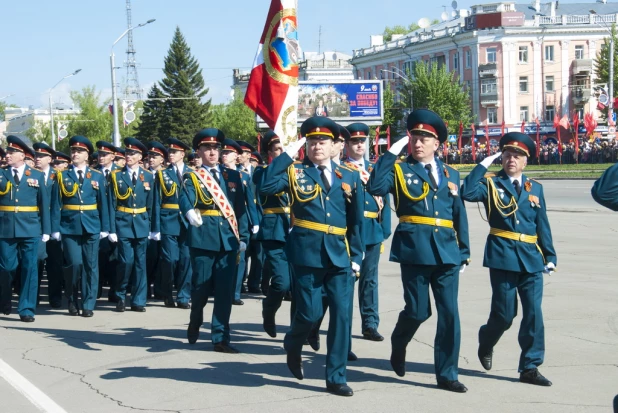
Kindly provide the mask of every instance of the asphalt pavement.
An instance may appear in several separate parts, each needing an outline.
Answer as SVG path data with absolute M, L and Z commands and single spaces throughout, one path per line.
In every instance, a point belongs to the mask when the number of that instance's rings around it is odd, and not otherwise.
M 350 398 L 337 397 L 325 392 L 324 371 L 327 319 L 322 326 L 322 349 L 316 353 L 307 346 L 304 351 L 305 381 L 294 380 L 286 367 L 282 339 L 289 322 L 289 303 L 285 301 L 277 316 L 279 335 L 273 340 L 261 330 L 261 296 L 247 294 L 244 305 L 232 308 L 232 342 L 243 353 L 231 355 L 212 352 L 207 322 L 202 329 L 200 339 L 194 346 L 185 341 L 189 311 L 164 308 L 161 300 L 148 305 L 146 313 L 114 313 L 114 306 L 100 299 L 93 318 L 69 317 L 67 310 L 53 310 L 44 302 L 37 311 L 35 324 L 21 323 L 17 315 L 0 316 L 0 412 L 222 412 L 403 412 L 610 412 L 614 396 L 618 393 L 618 276 L 618 255 L 613 241 L 618 232 L 617 215 L 596 204 L 590 196 L 591 181 L 543 181 L 558 260 L 558 272 L 545 278 L 543 307 L 545 320 L 546 358 L 539 370 L 554 383 L 549 389 L 518 383 L 517 365 L 520 352 L 517 337 L 521 314 L 495 348 L 493 370 L 485 373 L 477 358 L 477 332 L 489 315 L 491 292 L 487 269 L 482 267 L 483 248 L 488 229 L 476 204 L 467 204 L 472 248 L 472 264 L 461 277 L 459 299 L 462 334 L 460 361 L 460 379 L 470 390 L 464 395 L 437 389 L 433 369 L 433 341 L 436 324 L 436 313 L 422 325 L 407 351 L 407 375 L 401 379 L 390 369 L 390 336 L 403 302 L 398 264 L 388 262 L 389 242 L 380 263 L 380 329 L 386 340 L 378 343 L 362 340 L 357 301 L 353 321 L 353 349 L 360 359 L 348 364 L 348 382 L 356 394 Z M 205 321 L 210 319 L 212 304 L 205 308 Z

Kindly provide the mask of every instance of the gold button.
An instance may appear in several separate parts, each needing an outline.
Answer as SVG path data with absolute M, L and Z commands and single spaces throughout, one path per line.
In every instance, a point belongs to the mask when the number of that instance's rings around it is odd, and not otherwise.
M 134 204 L 134 207 L 136 207 L 136 204 Z
M 324 199 L 329 200 L 329 197 L 328 196 Z
M 440 231 L 436 228 L 435 231 L 436 232 Z
M 435 215 L 438 216 L 439 214 L 438 210 L 437 212 L 436 210 Z
M 16 192 L 19 192 L 19 189 L 16 189 Z
M 438 196 L 434 196 L 434 199 L 438 199 Z
M 327 217 L 330 217 L 330 213 L 327 213 Z
M 367 202 L 366 200 L 366 204 L 369 204 L 368 200 Z
M 19 200 L 17 199 L 14 201 L 19 202 Z
M 83 193 L 83 190 L 79 191 L 82 193 Z
M 517 226 L 520 222 L 518 219 L 516 222 Z

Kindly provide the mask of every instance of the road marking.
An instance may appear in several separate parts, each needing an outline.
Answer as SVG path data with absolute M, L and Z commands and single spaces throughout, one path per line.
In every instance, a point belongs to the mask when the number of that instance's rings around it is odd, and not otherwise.
M 0 360 L 0 377 L 4 378 L 8 383 L 24 396 L 42 412 L 49 413 L 67 413 L 64 409 L 57 404 L 50 398 L 29 381 L 1 359 Z

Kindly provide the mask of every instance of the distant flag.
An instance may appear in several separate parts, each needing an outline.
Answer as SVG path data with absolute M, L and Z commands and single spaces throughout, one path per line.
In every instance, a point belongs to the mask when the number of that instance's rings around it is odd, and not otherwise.
M 473 162 L 476 162 L 476 158 L 475 141 L 476 130 L 474 124 L 471 124 L 472 133 L 471 140 L 471 146 L 472 156 Z
M 462 144 L 462 138 L 464 126 L 462 121 L 460 121 L 459 124 L 458 144 L 458 149 L 460 152 L 461 154 Z
M 503 119 L 501 126 L 501 136 L 505 134 L 505 122 Z
M 485 142 L 487 146 L 489 143 L 489 126 L 487 121 L 484 128 L 486 141 Z
M 536 154 L 538 160 L 540 153 L 540 123 L 538 117 L 535 119 L 536 127 Z
M 302 58 L 297 29 L 297 0 L 272 0 L 254 62 L 244 101 L 281 139 L 284 148 L 296 139 L 298 100 L 298 81 L 299 63 Z
M 525 120 L 526 119 L 522 120 L 520 131 L 522 133 L 526 133 L 524 132 L 525 130 L 525 124 L 526 124 Z
M 579 121 L 580 123 L 578 111 L 576 110 L 573 117 L 573 125 L 575 132 L 575 153 L 576 163 L 578 163 L 579 143 L 578 135 Z

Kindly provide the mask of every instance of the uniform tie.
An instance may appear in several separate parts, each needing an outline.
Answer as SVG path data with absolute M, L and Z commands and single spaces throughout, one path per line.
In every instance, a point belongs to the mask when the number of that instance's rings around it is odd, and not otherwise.
M 432 172 L 432 165 L 430 164 L 426 164 L 425 167 L 429 176 L 433 190 L 438 188 L 438 184 L 436 183 L 435 178 Z
M 18 173 L 18 169 L 13 169 L 14 175 L 14 180 L 17 186 L 18 184 L 19 186 L 20 181 Z
M 218 172 L 216 168 L 212 168 L 211 167 L 210 172 L 212 176 L 219 186 L 220 186 L 220 181 L 218 176 Z
M 105 169 L 105 177 L 107 181 L 109 177 L 109 169 Z
M 132 182 L 133 186 L 135 186 L 137 181 L 136 174 L 135 170 L 132 175 Z
M 83 173 L 83 171 L 81 170 L 76 171 L 78 172 L 78 178 L 80 185 L 82 185 L 84 180 Z
M 182 179 L 182 175 L 178 166 L 175 166 L 176 171 L 178 180 L 181 185 L 183 181 Z
M 331 186 L 328 180 L 325 172 L 326 168 L 326 166 L 325 165 L 321 165 L 317 168 L 321 171 L 320 175 L 324 186 L 325 191 L 327 192 L 330 190 Z
M 518 180 L 514 180 L 513 183 L 513 185 L 518 196 L 518 198 L 521 194 L 521 189 L 520 184 Z

